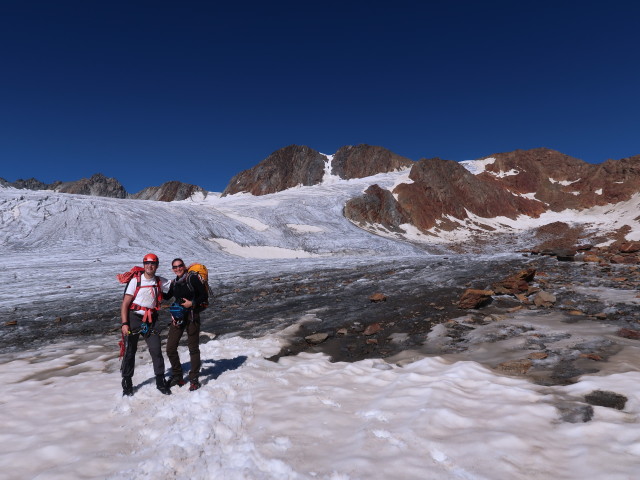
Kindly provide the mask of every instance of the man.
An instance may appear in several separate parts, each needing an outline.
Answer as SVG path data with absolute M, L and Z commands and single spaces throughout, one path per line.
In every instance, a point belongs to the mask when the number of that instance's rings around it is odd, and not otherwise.
M 139 337 L 142 336 L 146 342 L 152 359 L 157 388 L 162 394 L 169 395 L 171 392 L 164 379 L 164 373 L 165 367 L 161 349 L 161 341 L 158 333 L 155 328 L 158 320 L 158 309 L 162 301 L 163 294 L 169 291 L 170 283 L 167 279 L 155 275 L 160 261 L 155 254 L 149 253 L 143 257 L 144 273 L 139 273 L 132 278 L 127 285 L 121 307 L 121 315 L 122 331 L 125 347 L 124 357 L 121 364 L 123 396 L 129 396 L 133 395 L 132 377 L 134 373 L 136 355 Z
M 167 355 L 171 363 L 172 375 L 169 381 L 169 386 L 181 386 L 185 385 L 181 363 L 177 349 L 179 341 L 186 329 L 187 333 L 187 341 L 189 350 L 191 366 L 189 373 L 190 391 L 194 391 L 200 388 L 199 373 L 201 365 L 199 344 L 200 328 L 200 312 L 208 302 L 208 291 L 196 273 L 188 272 L 182 259 L 177 258 L 172 261 L 172 268 L 177 276 L 171 283 L 171 288 L 168 296 L 174 296 L 176 301 L 170 309 L 172 316 L 172 322 L 169 327 L 166 349 Z

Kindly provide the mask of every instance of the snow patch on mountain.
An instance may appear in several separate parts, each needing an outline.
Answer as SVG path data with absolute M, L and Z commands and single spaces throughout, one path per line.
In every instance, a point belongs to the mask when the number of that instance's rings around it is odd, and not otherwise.
M 487 166 L 495 163 L 496 159 L 492 157 L 481 160 L 471 160 L 459 161 L 460 165 L 464 166 L 468 171 L 475 175 L 479 175 L 485 171 Z
M 335 155 L 329 155 L 323 154 L 327 159 L 326 163 L 325 161 L 324 173 L 322 181 L 322 184 L 331 184 L 339 182 L 342 180 L 339 176 L 332 173 L 333 169 L 332 168 L 332 163 Z
M 399 227 L 406 233 L 391 232 L 381 225 L 370 225 L 369 230 L 389 238 L 403 238 L 412 242 L 428 245 L 435 245 L 458 244 L 481 241 L 487 241 L 493 238 L 499 242 L 500 235 L 507 234 L 517 234 L 540 227 L 553 222 L 561 222 L 583 226 L 597 234 L 617 231 L 627 226 L 629 230 L 624 237 L 629 241 L 640 241 L 640 222 L 638 221 L 640 209 L 640 194 L 636 194 L 628 201 L 580 210 L 567 209 L 559 212 L 547 211 L 536 218 L 523 215 L 513 218 L 499 216 L 491 218 L 481 217 L 466 209 L 467 218 L 461 219 L 446 214 L 436 222 L 436 226 L 423 233 L 411 224 L 404 224 Z M 441 227 L 447 223 L 456 223 L 459 227 L 454 230 L 446 230 Z
M 567 186 L 577 182 L 581 180 L 582 179 L 572 180 L 573 181 L 565 180 L 560 181 L 552 178 L 548 178 L 551 183 L 559 184 L 563 186 Z

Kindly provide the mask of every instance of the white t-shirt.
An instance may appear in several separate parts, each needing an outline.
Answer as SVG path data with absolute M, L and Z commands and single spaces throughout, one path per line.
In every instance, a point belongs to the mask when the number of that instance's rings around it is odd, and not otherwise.
M 155 277 L 148 279 L 142 273 L 140 288 L 137 295 L 133 299 L 132 303 L 136 304 L 143 307 L 152 308 L 156 308 L 157 283 Z M 125 292 L 128 295 L 134 295 L 137 284 L 135 277 L 129 283 Z M 163 277 L 157 277 L 159 278 L 163 293 L 167 293 L 169 290 L 171 282 Z M 144 314 L 144 310 L 137 310 L 135 313 Z

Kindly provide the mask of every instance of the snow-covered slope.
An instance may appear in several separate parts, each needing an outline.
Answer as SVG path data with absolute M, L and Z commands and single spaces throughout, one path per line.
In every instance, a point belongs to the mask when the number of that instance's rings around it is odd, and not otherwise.
M 343 218 L 341 213 L 344 202 L 352 196 L 360 194 L 372 181 L 392 186 L 396 173 L 312 187 L 301 187 L 262 197 L 242 194 L 221 198 L 217 196 L 170 203 L 94 197 L 12 189 L 0 189 L 0 242 L 5 253 L 54 254 L 74 249 L 88 256 L 133 255 L 136 260 L 141 251 L 157 251 L 164 254 L 214 258 L 218 261 L 228 256 L 223 252 L 232 250 L 231 245 L 258 247 L 277 247 L 282 250 L 272 257 L 294 256 L 359 254 L 368 253 L 391 255 L 415 253 L 413 246 L 376 237 L 357 228 Z M 239 256 L 253 256 L 248 251 Z

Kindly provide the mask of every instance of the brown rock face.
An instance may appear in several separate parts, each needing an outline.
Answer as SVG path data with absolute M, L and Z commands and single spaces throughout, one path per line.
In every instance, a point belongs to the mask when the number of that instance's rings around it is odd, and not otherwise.
M 392 231 L 403 232 L 403 230 L 398 226 L 409 222 L 409 218 L 390 192 L 374 184 L 368 188 L 362 196 L 351 199 L 345 204 L 344 215 L 351 220 L 363 226 L 367 224 L 379 224 Z
M 398 203 L 411 219 L 411 223 L 423 231 L 431 229 L 444 214 L 460 219 L 468 219 L 467 210 L 479 216 L 492 218 L 498 216 L 514 218 L 521 214 L 537 217 L 544 211 L 542 203 L 515 195 L 503 188 L 492 178 L 475 176 L 457 162 L 434 158 L 420 160 L 411 169 L 410 177 L 414 183 L 398 185 L 394 191 L 398 196 Z M 440 224 L 441 229 L 452 229 L 456 224 Z
M 410 174 L 411 183 L 400 184 L 393 191 L 395 198 L 384 193 L 380 188 L 369 190 L 361 197 L 350 200 L 344 215 L 358 224 L 381 224 L 391 231 L 401 231 L 399 224 L 410 223 L 425 233 L 435 227 L 440 230 L 454 230 L 460 225 L 456 220 L 466 220 L 470 213 L 483 218 L 507 217 L 513 219 L 521 215 L 536 218 L 548 210 L 582 209 L 627 200 L 640 191 L 640 155 L 616 161 L 611 160 L 599 165 L 592 165 L 550 149 L 541 148 L 490 155 L 494 162 L 485 165 L 485 172 L 475 175 L 456 162 L 434 158 L 421 160 L 413 164 Z M 579 246 L 584 233 L 582 227 L 574 227 L 559 222 L 546 228 L 541 227 L 535 235 L 541 240 L 538 249 L 573 250 Z
M 589 174 L 590 165 L 580 160 L 550 149 L 542 148 L 528 150 L 518 150 L 511 152 L 494 154 L 489 156 L 495 159 L 495 162 L 486 166 L 486 170 L 479 177 L 494 179 L 504 187 L 521 194 L 535 193 L 538 200 L 550 205 L 552 209 L 579 208 L 580 202 L 576 195 L 571 194 L 576 190 L 575 184 Z
M 274 152 L 268 157 L 253 168 L 244 171 L 233 177 L 223 192 L 222 196 L 245 192 L 255 195 L 264 195 L 280 191 L 300 185 L 308 186 L 317 184 L 322 181 L 326 161 L 326 157 L 320 153 L 306 146 L 290 145 Z
M 640 155 L 615 161 L 609 160 L 599 165 L 593 165 L 553 150 L 543 148 L 531 149 L 490 155 L 496 161 L 486 166 L 486 171 L 478 176 L 493 178 L 509 190 L 523 194 L 534 193 L 537 199 L 547 204 L 549 210 L 558 211 L 565 209 L 581 209 L 628 200 L 632 195 L 640 190 Z
M 527 292 L 529 288 L 529 284 L 534 278 L 537 271 L 533 268 L 532 268 L 522 270 L 515 274 L 511 275 L 504 279 L 492 285 L 493 290 L 498 294 L 515 294 Z
M 127 193 L 123 186 L 115 179 L 106 177 L 101 174 L 95 174 L 88 179 L 84 178 L 77 181 L 52 184 L 50 188 L 63 193 L 77 194 L 117 198 L 127 198 Z
M 369 298 L 370 301 L 374 303 L 387 301 L 387 296 L 381 293 L 373 293 Z
M 486 305 L 491 302 L 494 292 L 490 290 L 467 289 L 463 294 L 459 300 L 458 304 L 458 308 L 463 309 L 474 309 L 479 308 Z
M 621 244 L 618 250 L 622 253 L 632 253 L 639 252 L 640 250 L 640 242 L 626 242 L 622 244 Z
M 381 324 L 376 322 L 376 323 L 371 324 L 365 329 L 363 333 L 365 336 L 369 336 L 379 332 L 382 328 Z
M 382 173 L 394 171 L 412 166 L 414 162 L 409 159 L 396 154 L 382 147 L 363 144 L 355 146 L 345 146 L 340 148 L 334 156 L 332 163 L 332 174 L 336 175 L 344 179 L 362 178 Z
M 184 183 L 177 181 L 171 181 L 165 183 L 158 187 L 148 187 L 135 194 L 131 195 L 131 198 L 146 200 L 152 200 L 168 202 L 190 198 L 193 194 L 198 192 L 202 193 L 206 196 L 207 192 L 198 186 Z
M 617 333 L 618 336 L 625 338 L 637 340 L 640 340 L 640 331 L 630 329 L 626 328 L 621 328 Z

